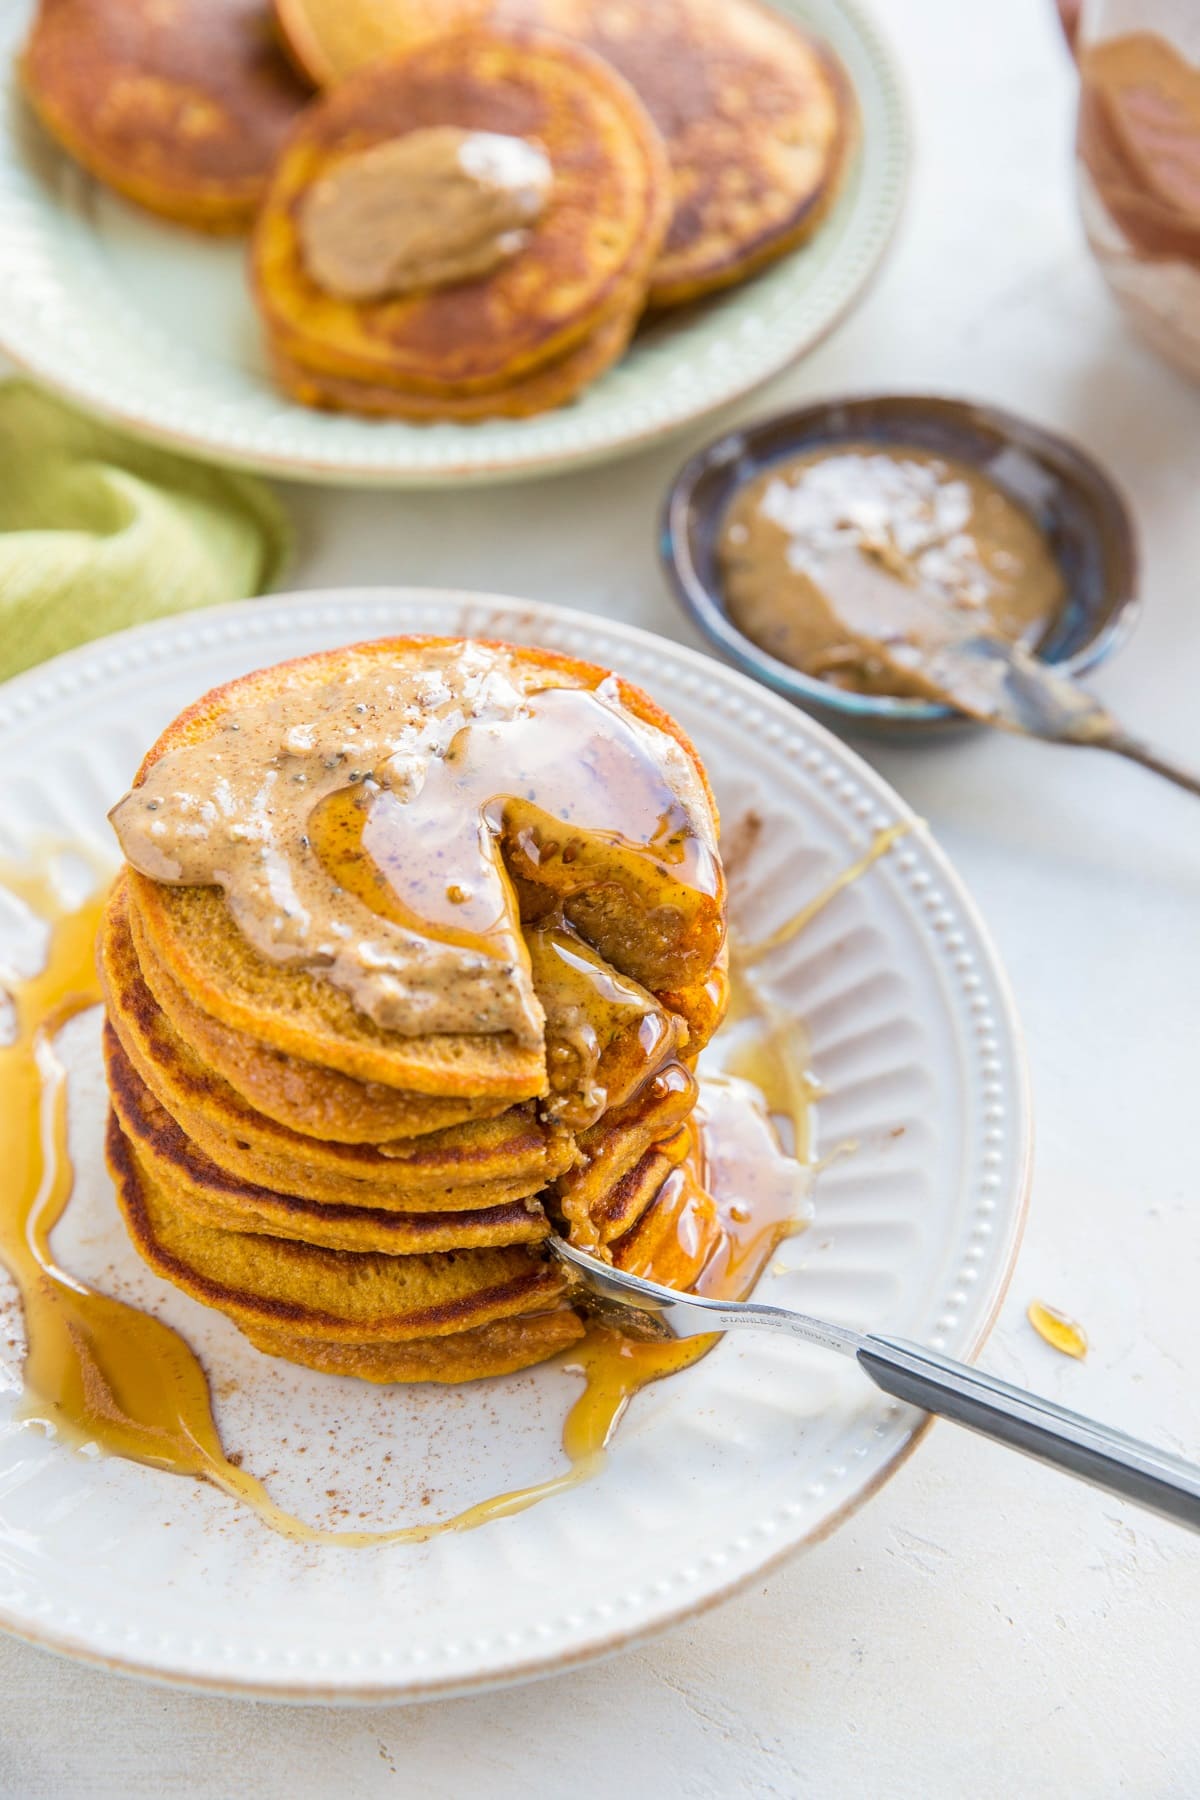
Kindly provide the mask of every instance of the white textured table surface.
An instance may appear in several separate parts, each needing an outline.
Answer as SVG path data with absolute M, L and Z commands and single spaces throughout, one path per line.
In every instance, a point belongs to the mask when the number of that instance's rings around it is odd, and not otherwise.
M 1193 1795 L 1200 1791 L 1200 1542 L 943 1425 L 875 1501 L 839 1534 L 753 1591 L 643 1651 L 533 1687 L 434 1707 L 344 1714 L 242 1705 L 145 1689 L 0 1640 L 0 1796 L 385 1796 L 721 1796 Z M 1108 759 L 979 737 L 949 747 L 868 753 L 930 821 L 974 889 L 1008 963 L 1029 1037 L 1040 1142 L 1030 1226 L 1008 1304 L 983 1359 L 991 1368 L 1193 1454 L 1200 1452 L 1200 1210 L 1195 1169 L 1200 1065 L 1200 816 L 1189 799 Z M 1146 614 L 1134 640 L 1096 684 L 1130 721 L 1200 763 L 1200 397 L 1129 341 L 1085 256 L 1073 209 L 1069 159 L 1073 79 L 1047 1 L 891 0 L 891 25 L 909 76 L 919 146 L 911 201 L 894 257 L 866 304 L 828 345 L 746 408 L 747 415 L 809 394 L 876 387 L 934 387 L 994 398 L 1078 437 L 1109 464 L 1133 500 L 1144 541 Z M 478 587 L 570 603 L 686 637 L 655 568 L 655 508 L 687 442 L 593 474 L 487 493 L 400 498 L 291 492 L 303 544 L 296 585 L 391 581 Z M 1040 1343 L 1023 1318 L 1037 1295 L 1081 1318 L 1093 1342 L 1086 1364 L 1065 1361 Z

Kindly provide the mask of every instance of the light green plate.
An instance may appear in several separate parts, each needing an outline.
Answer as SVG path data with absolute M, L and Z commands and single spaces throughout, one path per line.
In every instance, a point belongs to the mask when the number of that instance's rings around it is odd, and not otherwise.
M 41 133 L 9 75 L 0 106 L 0 347 L 34 376 L 82 406 L 146 435 L 210 459 L 303 480 L 382 486 L 438 486 L 466 480 L 511 479 L 606 459 L 669 434 L 741 396 L 815 344 L 847 312 L 877 266 L 898 216 L 907 166 L 908 140 L 899 82 L 891 58 L 872 23 L 849 0 L 780 0 L 780 6 L 830 43 L 844 61 L 859 97 L 863 143 L 843 196 L 813 243 L 730 295 L 664 319 L 642 334 L 623 362 L 567 408 L 529 420 L 417 426 L 319 414 L 285 401 L 269 380 L 245 279 L 243 245 L 213 241 L 146 216 L 90 182 Z M 0 5 L 0 62 L 9 69 L 32 10 L 25 0 Z

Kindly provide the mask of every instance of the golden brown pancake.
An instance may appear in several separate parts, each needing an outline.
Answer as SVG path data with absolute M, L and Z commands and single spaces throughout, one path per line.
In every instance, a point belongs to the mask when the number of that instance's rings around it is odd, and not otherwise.
M 694 1107 L 697 1094 L 695 1079 L 682 1064 L 673 1063 L 650 1080 L 621 1107 L 615 1108 L 579 1137 L 581 1161 L 558 1179 L 553 1188 L 557 1207 L 568 1226 L 573 1241 L 588 1249 L 605 1240 L 597 1225 L 612 1191 L 652 1147 L 671 1138 Z
M 43 124 L 65 150 L 101 181 L 158 214 L 211 231 L 238 230 L 250 223 L 287 132 L 311 97 L 278 48 L 268 0 L 41 0 L 20 64 L 23 85 Z
M 104 1044 L 107 1079 L 116 1119 L 135 1154 L 157 1185 L 195 1220 L 222 1229 L 262 1233 L 345 1250 L 384 1252 L 391 1255 L 536 1242 L 547 1236 L 548 1224 L 538 1203 L 518 1200 L 467 1211 L 393 1211 L 347 1203 L 323 1203 L 246 1182 L 214 1162 L 197 1147 L 154 1096 L 120 1046 L 111 1024 L 106 1024 Z
M 325 1373 L 354 1376 L 379 1383 L 432 1381 L 455 1383 L 515 1372 L 552 1357 L 584 1336 L 585 1322 L 568 1307 L 499 1321 L 446 1337 L 410 1340 L 394 1344 L 359 1344 L 335 1343 L 249 1324 L 241 1326 L 249 1341 L 265 1353 L 308 1366 Z
M 153 1269 L 197 1299 L 253 1326 L 289 1330 L 336 1343 L 395 1342 L 448 1335 L 499 1319 L 547 1309 L 561 1298 L 565 1284 L 553 1265 L 520 1246 L 398 1255 L 347 1252 L 249 1232 L 218 1230 L 195 1221 L 175 1203 L 113 1117 L 108 1125 L 107 1154 L 123 1215 L 136 1247 Z
M 132 1066 L 199 1149 L 239 1178 L 319 1201 L 351 1201 L 364 1206 L 429 1209 L 485 1206 L 534 1193 L 571 1163 L 573 1150 L 564 1133 L 539 1122 L 529 1105 L 513 1108 L 495 1120 L 468 1123 L 388 1145 L 341 1144 L 298 1133 L 258 1113 L 187 1045 L 157 1006 L 142 978 L 128 926 L 127 885 L 123 876 L 115 886 L 102 919 L 99 958 L 108 1017 Z
M 133 907 L 126 908 L 140 975 L 170 1024 L 203 1060 L 259 1112 L 295 1130 L 336 1142 L 377 1144 L 419 1136 L 471 1119 L 491 1119 L 508 1108 L 508 1100 L 424 1095 L 354 1080 L 340 1072 L 294 1058 L 227 1026 L 203 1011 L 154 956 Z
M 290 360 L 316 372 L 448 398 L 502 389 L 582 343 L 603 323 L 637 308 L 666 224 L 668 177 L 661 142 L 636 96 L 612 70 L 585 50 L 542 34 L 474 30 L 446 37 L 348 79 L 312 108 L 289 140 L 259 218 L 252 256 L 255 295 L 271 336 Z M 497 133 L 536 141 L 554 168 L 550 197 L 521 250 L 484 277 L 368 302 L 350 302 L 322 289 L 307 271 L 296 214 L 305 194 L 344 158 L 418 130 L 442 127 Z
M 408 51 L 440 35 L 481 21 L 488 9 L 486 0 L 393 0 L 275 0 L 276 20 L 283 45 L 299 69 L 318 86 L 328 86 L 359 69 Z
M 239 932 L 218 889 L 168 887 L 131 870 L 128 879 L 138 929 L 156 958 L 203 1009 L 223 1023 L 288 1054 L 340 1071 L 353 1079 L 442 1096 L 492 1097 L 510 1102 L 536 1097 L 546 1086 L 540 1054 L 517 1044 L 510 1034 L 403 1038 L 380 1027 L 355 1008 L 342 992 L 316 975 L 266 962 Z
M 775 10 L 750 0 L 491 0 L 493 21 L 543 28 L 590 48 L 617 69 L 637 92 L 665 142 L 672 175 L 673 207 L 667 238 L 650 279 L 648 305 L 675 306 L 739 281 L 806 241 L 825 216 L 840 189 L 856 130 L 856 107 L 848 79 L 832 53 Z M 281 12 L 295 14 L 300 61 L 324 87 L 430 32 L 429 0 L 280 0 Z
M 825 215 L 838 190 L 854 132 L 854 100 L 847 78 L 832 53 L 785 17 L 752 0 L 560 0 L 497 0 L 498 16 L 530 22 L 587 45 L 618 69 L 639 95 L 663 137 L 672 171 L 673 211 L 665 242 L 652 274 L 647 304 L 672 307 L 738 282 L 804 242 Z
M 536 415 L 570 403 L 624 354 L 636 322 L 636 312 L 628 310 L 613 320 L 603 324 L 555 361 L 540 366 L 506 386 L 484 392 L 441 396 L 413 392 L 377 380 L 368 382 L 309 368 L 289 355 L 281 339 L 271 346 L 271 363 L 281 387 L 302 404 L 322 410 L 427 423 L 449 420 L 472 424 L 499 417 L 519 418 Z

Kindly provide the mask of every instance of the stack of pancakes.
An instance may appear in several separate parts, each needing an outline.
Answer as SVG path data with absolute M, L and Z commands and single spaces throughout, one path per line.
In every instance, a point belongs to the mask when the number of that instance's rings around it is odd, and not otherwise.
M 669 173 L 661 140 L 637 97 L 610 67 L 588 51 L 545 34 L 481 29 L 441 38 L 355 76 L 311 109 L 289 140 L 259 218 L 251 257 L 254 289 L 281 385 L 306 404 L 416 420 L 523 416 L 569 401 L 623 353 L 645 303 L 648 282 L 669 218 Z M 550 199 L 522 251 L 480 279 L 363 301 L 343 298 L 321 287 L 306 264 L 302 223 L 304 199 L 339 163 L 410 132 L 441 128 L 525 139 L 546 154 L 554 171 Z
M 150 210 L 206 231 L 254 228 L 250 279 L 279 386 L 306 406 L 421 422 L 532 416 L 570 401 L 622 356 L 645 310 L 677 306 L 743 280 L 808 239 L 841 189 L 856 125 L 853 94 L 837 60 L 796 25 L 752 0 L 41 0 L 21 60 L 22 83 L 46 129 L 92 174 Z M 435 130 L 524 141 L 549 161 L 549 197 L 515 252 L 486 272 L 362 297 L 320 283 L 305 250 L 307 203 L 320 187 L 327 193 L 363 153 Z M 391 203 L 398 218 L 413 194 L 400 183 Z
M 127 867 L 114 885 L 98 950 L 106 1004 L 105 1048 L 111 1099 L 108 1158 L 131 1237 L 149 1265 L 198 1299 L 227 1313 L 259 1349 L 325 1370 L 381 1381 L 466 1379 L 528 1366 L 574 1341 L 585 1329 L 556 1267 L 539 1247 L 553 1224 L 618 1263 L 686 1283 L 704 1256 L 706 1211 L 688 1122 L 697 1093 L 691 1066 L 725 1007 L 723 884 L 682 892 L 660 845 L 627 843 L 588 831 L 585 820 L 548 835 L 524 828 L 502 850 L 545 1026 L 533 1043 L 505 1031 L 408 1034 L 382 1028 L 316 968 L 269 960 L 248 940 L 220 886 L 182 886 Z M 207 743 L 249 706 L 282 693 L 303 719 L 306 690 L 326 689 L 369 664 L 401 667 L 454 652 L 441 640 L 391 640 L 259 673 L 218 691 L 179 718 L 149 754 L 138 780 L 181 744 Z M 607 672 L 569 659 L 500 646 L 528 683 L 596 690 Z M 646 742 L 681 746 L 697 776 L 715 841 L 711 796 L 688 740 L 642 693 L 620 683 L 620 708 L 648 728 Z M 495 769 L 498 794 L 513 772 Z

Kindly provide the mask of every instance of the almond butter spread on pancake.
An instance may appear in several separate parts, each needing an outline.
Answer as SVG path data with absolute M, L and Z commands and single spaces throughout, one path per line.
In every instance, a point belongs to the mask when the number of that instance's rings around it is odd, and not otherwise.
M 500 133 L 434 125 L 344 157 L 305 194 L 299 218 L 301 248 L 309 274 L 325 291 L 346 300 L 363 301 L 482 277 L 518 252 L 528 240 L 528 228 L 543 211 L 552 183 L 551 164 L 541 147 L 524 139 Z
M 110 816 L 127 860 L 155 883 L 223 889 L 231 914 L 250 944 L 269 961 L 320 972 L 380 1027 L 402 1034 L 510 1032 L 522 1044 L 542 1044 L 545 1018 L 534 988 L 515 887 L 552 862 L 557 904 L 595 885 L 597 860 L 609 867 L 617 850 L 624 884 L 669 909 L 673 897 L 721 892 L 712 811 L 696 770 L 676 739 L 628 710 L 612 677 L 591 688 L 561 680 L 504 649 L 469 642 L 428 645 L 419 661 L 358 663 L 331 685 L 304 687 L 229 710 L 211 736 L 177 745 L 158 757 Z M 632 988 L 620 1007 L 651 1010 Z

